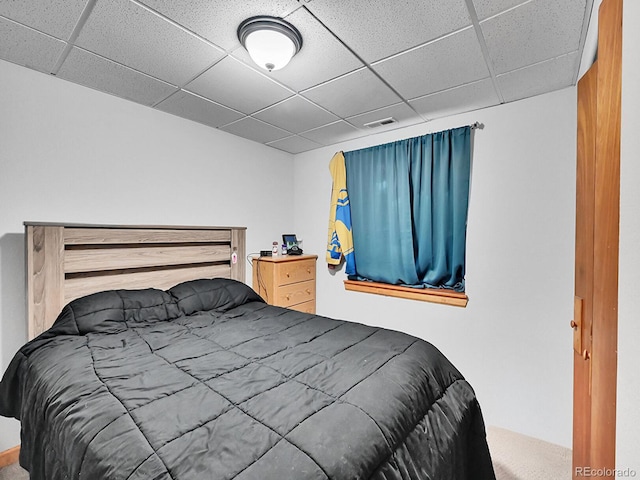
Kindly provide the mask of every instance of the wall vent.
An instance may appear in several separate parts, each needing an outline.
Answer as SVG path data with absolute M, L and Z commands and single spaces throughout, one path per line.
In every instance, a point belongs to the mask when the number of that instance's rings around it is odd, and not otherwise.
M 398 123 L 396 119 L 392 117 L 388 117 L 388 118 L 378 120 L 371 122 L 365 123 L 364 126 L 368 128 L 374 128 L 387 125 L 394 123 Z

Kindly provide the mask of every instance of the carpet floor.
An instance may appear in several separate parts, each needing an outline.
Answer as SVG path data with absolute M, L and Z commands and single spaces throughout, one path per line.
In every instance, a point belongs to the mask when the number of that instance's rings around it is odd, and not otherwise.
M 572 462 L 572 453 L 570 449 L 534 438 L 496 427 L 487 427 L 487 437 L 496 475 L 497 480 L 568 480 L 572 478 L 571 466 Z
M 23 469 L 17 464 L 13 464 L 3 468 L 0 468 L 0 480 L 29 480 L 28 472 Z
M 567 448 L 556 445 L 537 439 L 495 427 L 487 427 L 487 436 L 497 480 L 571 480 L 571 450 Z M 0 469 L 0 480 L 29 480 L 29 474 L 16 464 Z

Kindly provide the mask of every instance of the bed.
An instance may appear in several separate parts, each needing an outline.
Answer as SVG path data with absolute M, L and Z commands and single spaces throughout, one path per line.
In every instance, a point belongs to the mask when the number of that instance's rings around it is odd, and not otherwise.
M 187 279 L 170 288 L 102 289 L 72 300 L 64 306 L 53 324 L 19 350 L 0 382 L 0 414 L 20 419 L 22 431 L 21 465 L 29 471 L 32 479 L 285 479 L 366 479 L 379 480 L 414 479 L 494 479 L 480 408 L 472 389 L 460 373 L 432 344 L 405 334 L 267 305 L 257 294 L 232 274 L 238 252 L 244 253 L 244 235 L 229 234 L 227 260 L 206 261 L 226 270 L 222 277 Z M 85 275 L 91 279 L 150 272 L 150 266 L 134 266 L 121 265 L 108 273 Z M 168 262 L 183 269 L 197 262 L 195 257 L 187 262 Z M 64 288 L 68 276 L 64 274 L 54 288 Z M 108 249 L 117 250 L 112 231 Z

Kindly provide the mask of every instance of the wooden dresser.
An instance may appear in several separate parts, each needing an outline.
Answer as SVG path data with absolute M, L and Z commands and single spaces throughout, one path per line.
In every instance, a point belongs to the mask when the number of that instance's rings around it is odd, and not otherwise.
M 313 255 L 284 256 L 253 258 L 253 288 L 268 303 L 272 305 L 289 308 L 308 313 L 315 313 L 316 307 L 316 266 L 317 256 Z

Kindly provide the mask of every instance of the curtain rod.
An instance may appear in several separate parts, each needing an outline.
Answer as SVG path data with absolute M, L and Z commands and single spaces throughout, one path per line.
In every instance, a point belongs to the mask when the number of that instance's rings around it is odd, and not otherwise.
M 480 122 L 477 121 L 473 123 L 468 125 L 467 126 L 472 130 L 480 129 L 480 130 L 484 129 L 484 124 Z M 439 133 L 437 132 L 432 132 L 422 135 L 427 135 L 435 133 Z M 464 125 L 459 127 L 453 127 L 456 128 L 461 128 L 465 127 Z M 366 149 L 364 148 L 369 148 L 371 147 L 366 147 L 361 149 L 360 150 Z M 388 143 L 392 143 L 394 142 L 390 142 Z M 414 137 L 417 138 L 419 137 Z

